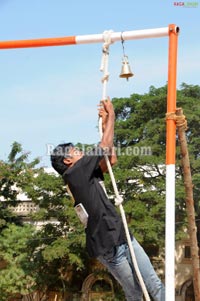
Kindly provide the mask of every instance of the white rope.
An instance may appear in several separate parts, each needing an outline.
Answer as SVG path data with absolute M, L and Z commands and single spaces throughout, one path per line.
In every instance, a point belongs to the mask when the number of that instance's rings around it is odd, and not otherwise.
M 132 244 L 130 235 L 128 227 L 124 210 L 122 205 L 123 201 L 123 198 L 119 193 L 115 178 L 113 172 L 107 153 L 104 156 L 107 166 L 108 170 L 111 180 L 115 195 L 115 205 L 120 207 L 119 208 L 126 235 L 127 241 L 129 248 L 131 256 L 132 261 L 140 284 L 146 301 L 150 301 L 150 298 L 148 294 L 147 290 L 140 272 L 138 266 L 136 258 Z M 111 32 L 113 31 L 105 31 L 104 34 L 104 41 L 102 52 L 103 52 L 102 57 L 101 65 L 100 69 L 103 73 L 102 83 L 103 85 L 102 100 L 106 100 L 107 98 L 106 92 L 107 84 L 109 77 L 108 69 L 108 65 L 109 47 L 112 42 L 111 39 Z M 103 135 L 102 124 L 102 118 L 99 118 L 99 129 L 100 137 L 101 139 Z
M 103 87 L 102 100 L 104 100 L 107 98 L 106 93 L 107 83 L 109 79 L 108 65 L 109 47 L 112 42 L 111 37 L 112 30 L 108 31 L 104 31 L 103 36 L 105 41 L 102 47 L 102 57 L 100 69 L 103 73 L 102 84 L 103 82 Z

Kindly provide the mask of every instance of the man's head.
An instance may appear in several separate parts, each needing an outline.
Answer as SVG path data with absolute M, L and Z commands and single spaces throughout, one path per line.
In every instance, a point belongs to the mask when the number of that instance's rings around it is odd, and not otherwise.
M 51 155 L 51 162 L 54 169 L 61 175 L 63 175 L 66 170 L 70 167 L 74 165 L 81 157 L 82 159 L 83 154 L 81 151 L 74 147 L 75 146 L 71 143 L 67 143 L 63 144 L 59 144 L 53 151 Z

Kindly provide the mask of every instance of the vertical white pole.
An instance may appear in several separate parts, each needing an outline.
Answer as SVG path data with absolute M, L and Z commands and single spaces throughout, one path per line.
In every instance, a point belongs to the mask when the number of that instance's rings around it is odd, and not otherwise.
M 165 238 L 166 236 L 165 243 L 165 251 L 166 249 L 165 256 L 165 280 L 166 278 L 165 285 L 166 292 L 165 295 L 165 301 L 174 301 L 175 299 L 175 258 L 174 254 L 175 248 L 175 165 L 171 164 L 173 165 L 167 165 L 166 168 L 166 223 Z

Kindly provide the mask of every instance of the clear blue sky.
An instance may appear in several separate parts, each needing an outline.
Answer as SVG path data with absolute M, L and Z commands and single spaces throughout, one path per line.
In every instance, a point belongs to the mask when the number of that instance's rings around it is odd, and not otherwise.
M 24 150 L 32 152 L 30 158 L 41 157 L 42 166 L 49 165 L 49 158 L 46 154 L 46 144 L 56 145 L 61 142 L 66 141 L 89 143 L 99 142 L 99 135 L 97 129 L 97 106 L 102 94 L 101 73 L 99 69 L 101 60 L 102 50 L 102 44 L 85 45 L 11 50 L 0 50 L 0 100 L 1 104 L 0 115 L 0 159 L 6 160 L 11 144 L 16 141 L 22 144 Z M 168 0 L 120 1 L 106 0 L 98 1 L 36 0 L 32 1 L 24 0 L 0 0 L 0 40 L 8 40 L 93 34 L 102 33 L 106 30 L 122 31 L 166 27 L 172 23 L 180 27 L 178 58 L 178 88 L 183 81 L 189 84 L 200 84 L 200 41 L 200 1 L 189 1 L 197 4 L 196 8 L 186 8 L 174 5 L 174 1 Z M 124 45 L 133 72 L 135 76 L 128 81 L 118 78 L 121 71 L 122 51 L 121 43 L 115 43 L 110 46 L 108 95 L 112 97 L 128 97 L 134 93 L 147 93 L 151 85 L 158 87 L 165 85 L 167 81 L 168 38 L 126 41 Z

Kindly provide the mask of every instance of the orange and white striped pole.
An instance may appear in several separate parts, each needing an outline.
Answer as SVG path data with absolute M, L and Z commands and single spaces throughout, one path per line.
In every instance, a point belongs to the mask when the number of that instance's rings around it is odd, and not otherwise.
M 166 290 L 165 301 L 175 301 L 175 164 L 176 142 L 176 124 L 173 118 L 170 119 L 170 114 L 175 113 L 176 109 L 176 94 L 177 54 L 178 38 L 179 28 L 173 24 L 169 25 L 169 48 L 168 71 L 168 88 L 167 103 L 166 136 L 166 212 L 165 235 L 165 282 Z
M 99 43 L 104 42 L 104 34 L 92 34 L 90 35 L 86 35 L 70 36 L 64 37 L 46 38 L 26 40 L 18 40 L 4 41 L 0 41 L 0 49 L 10 49 L 23 48 L 40 47 L 57 46 L 61 46 L 81 44 Z M 163 28 L 149 29 L 144 30 L 140 30 L 121 32 L 112 32 L 110 36 L 112 42 L 124 40 L 142 39 L 149 38 L 157 38 L 161 37 L 168 36 L 168 26 Z

